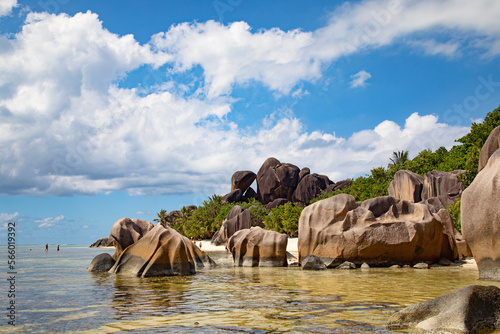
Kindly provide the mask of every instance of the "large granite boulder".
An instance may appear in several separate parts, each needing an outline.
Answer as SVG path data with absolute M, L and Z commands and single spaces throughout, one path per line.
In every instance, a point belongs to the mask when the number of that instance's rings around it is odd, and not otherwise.
M 235 205 L 229 212 L 226 216 L 221 225 L 220 229 L 212 239 L 212 243 L 216 245 L 220 245 L 226 243 L 233 234 L 238 231 L 244 229 L 250 229 L 251 225 L 251 211 L 248 209 L 243 209 L 240 205 Z
M 110 236 L 115 242 L 115 252 L 113 258 L 116 260 L 123 250 L 143 237 L 147 232 L 151 230 L 154 226 L 151 222 L 143 220 L 137 219 L 121 218 L 112 226 Z
M 303 177 L 310 174 L 310 169 L 307 167 L 305 167 L 301 169 L 299 173 L 299 181 L 300 183 L 300 179 L 301 181 Z
M 500 126 L 492 130 L 489 135 L 485 143 L 482 148 L 480 153 L 478 167 L 478 171 L 481 171 L 487 164 L 489 159 L 493 154 L 500 146 Z
M 479 275 L 480 279 L 493 280 L 500 281 L 500 150 L 497 150 L 490 158 L 487 164 L 477 175 L 472 183 L 462 194 L 461 207 L 461 224 L 463 237 L 469 246 L 479 269 Z
M 479 333 L 483 330 L 500 329 L 500 288 L 493 286 L 487 286 L 473 285 L 451 292 L 440 297 L 419 303 L 408 307 L 398 312 L 390 317 L 385 326 L 389 329 L 394 330 L 414 329 L 413 333 L 463 333 L 472 334 Z
M 353 185 L 353 180 L 346 179 L 348 180 L 343 180 L 339 181 L 336 183 L 331 184 L 329 187 L 333 186 L 333 189 L 331 190 L 342 190 L 351 187 L 352 183 Z M 327 188 L 328 190 L 328 187 Z
M 454 204 L 456 200 L 457 199 L 446 195 L 440 195 L 442 196 L 432 197 L 427 199 L 420 202 L 419 203 L 428 205 L 430 209 L 433 213 L 437 212 L 441 209 L 445 209 L 450 206 Z
M 469 246 L 463 237 L 462 233 L 455 229 L 454 232 L 459 258 L 468 257 L 473 257 L 472 252 Z
M 446 172 L 433 170 L 434 171 L 429 172 L 424 175 L 424 179 L 422 193 L 422 200 L 430 199 L 431 198 L 441 196 L 448 196 L 453 202 L 460 197 L 463 190 L 463 185 L 458 176 L 465 172 L 462 170 L 458 170 L 450 172 Z
M 244 193 L 250 186 L 254 181 L 256 179 L 256 175 L 254 172 L 250 171 L 237 171 L 232 175 L 231 182 L 231 191 L 233 191 L 237 189 L 239 189 Z
M 241 189 L 236 189 L 227 194 L 222 197 L 222 202 L 225 203 L 231 203 L 242 202 L 244 198 L 243 195 L 243 193 Z
M 238 231 L 228 240 L 228 250 L 232 253 L 235 266 L 254 267 L 283 267 L 288 266 L 286 250 L 288 240 L 286 234 L 281 234 L 274 231 L 265 230 L 260 227 L 251 227 L 251 228 Z
M 278 160 L 274 158 L 268 158 L 260 168 L 257 174 L 257 192 L 259 201 L 265 205 L 273 201 L 278 198 L 285 198 L 289 200 L 292 200 L 293 193 L 298 184 L 300 171 L 298 167 L 294 165 L 286 163 L 282 163 Z
M 90 272 L 106 272 L 110 270 L 114 265 L 115 261 L 111 255 L 107 253 L 103 253 L 98 255 L 91 261 L 91 263 L 87 269 Z
M 126 274 L 143 277 L 182 275 L 189 275 L 196 274 L 196 267 L 215 266 L 215 262 L 187 238 L 183 236 L 170 227 L 166 227 L 161 224 L 158 224 L 139 240 L 123 251 L 110 271 L 111 273 L 122 274 Z
M 394 178 L 389 185 L 388 192 L 389 196 L 402 200 L 406 200 L 411 202 L 416 203 L 421 201 L 421 197 L 424 181 L 424 177 L 413 172 L 408 170 L 400 170 L 395 173 Z
M 315 174 L 308 174 L 303 177 L 300 181 L 294 193 L 292 198 L 293 202 L 299 202 L 309 204 L 312 199 L 317 195 L 321 193 L 322 190 L 326 189 L 326 183 L 324 179 L 319 177 Z
M 427 205 L 417 204 L 387 196 L 371 199 L 357 204 L 353 196 L 346 194 L 341 194 L 315 203 L 303 209 L 299 222 L 299 234 L 298 243 L 299 261 L 310 255 L 315 255 L 332 264 L 339 264 L 345 261 L 349 261 L 359 265 L 365 262 L 371 265 L 379 266 L 395 264 L 412 264 L 428 261 L 436 262 L 441 258 L 456 259 L 458 255 L 454 238 L 452 220 L 447 210 L 441 210 L 434 215 Z
M 251 187 L 249 187 L 245 192 L 243 196 L 243 199 L 244 201 L 248 201 L 253 198 L 253 199 L 257 199 L 258 197 L 256 191 Z
M 113 239 L 109 237 L 104 237 L 106 238 L 101 238 L 99 239 L 91 245 L 88 247 L 93 248 L 98 248 L 103 247 L 114 246 L 114 239 Z
M 265 205 L 265 209 L 269 211 L 277 207 L 285 204 L 289 202 L 291 202 L 290 201 L 284 198 L 278 198 L 269 203 Z

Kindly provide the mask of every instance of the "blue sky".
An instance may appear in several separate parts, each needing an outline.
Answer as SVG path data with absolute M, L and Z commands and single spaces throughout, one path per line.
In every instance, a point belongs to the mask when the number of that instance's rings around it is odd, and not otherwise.
M 201 204 L 209 195 L 229 192 L 231 175 L 238 170 L 257 170 L 269 156 L 328 175 L 334 181 L 364 175 L 376 166 L 386 166 L 393 151 L 407 149 L 413 157 L 422 149 L 454 146 L 454 140 L 467 133 L 469 126 L 500 105 L 500 33 L 498 1 L 433 0 L 413 1 L 250 1 L 246 0 L 186 1 L 98 1 L 52 0 L 28 1 L 3 0 L 0 6 L 0 217 L 0 244 L 6 243 L 5 223 L 15 220 L 19 244 L 44 244 L 89 243 L 108 235 L 112 224 L 121 217 L 152 220 L 160 209 L 173 210 L 189 204 Z

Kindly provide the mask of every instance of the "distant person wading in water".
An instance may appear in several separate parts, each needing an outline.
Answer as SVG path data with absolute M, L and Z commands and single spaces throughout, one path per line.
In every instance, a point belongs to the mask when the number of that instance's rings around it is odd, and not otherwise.
M 45 251 L 48 251 L 48 242 L 45 247 Z

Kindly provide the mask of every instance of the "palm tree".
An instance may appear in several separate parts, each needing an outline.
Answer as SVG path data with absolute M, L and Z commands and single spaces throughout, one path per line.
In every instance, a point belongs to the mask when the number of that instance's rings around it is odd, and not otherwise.
M 153 221 L 161 223 L 164 227 L 170 226 L 171 218 L 172 217 L 168 216 L 167 212 L 165 209 L 161 209 L 159 213 L 157 213 L 157 217 L 159 218 L 155 218 Z
M 409 152 L 404 150 L 401 151 L 393 152 L 392 158 L 390 158 L 391 164 L 390 162 L 389 166 L 393 166 L 397 165 L 402 164 L 408 161 L 408 156 Z

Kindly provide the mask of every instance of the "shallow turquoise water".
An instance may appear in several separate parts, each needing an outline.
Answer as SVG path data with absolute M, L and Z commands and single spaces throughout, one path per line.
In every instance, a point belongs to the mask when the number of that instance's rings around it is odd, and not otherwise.
M 93 257 L 104 252 L 113 253 L 113 250 L 91 249 L 86 246 L 62 246 L 60 253 L 52 249 L 45 253 L 42 246 L 17 246 L 16 306 L 16 327 L 8 326 L 6 316 L 2 316 L 0 332 L 27 333 L 65 332 L 106 333 L 126 331 L 141 333 L 290 333 L 390 333 L 382 327 L 390 315 L 406 306 L 435 297 L 471 284 L 500 285 L 499 283 L 477 281 L 477 271 L 463 268 L 433 268 L 429 270 L 401 269 L 378 269 L 346 271 L 336 270 L 313 272 L 294 267 L 284 268 L 235 268 L 228 253 L 209 253 L 219 265 L 216 269 L 203 269 L 193 276 L 153 278 L 144 279 L 110 274 L 90 274 L 86 269 Z M 0 269 L 7 276 L 6 260 Z M 2 295 L 2 303 L 7 303 L 6 290 Z

